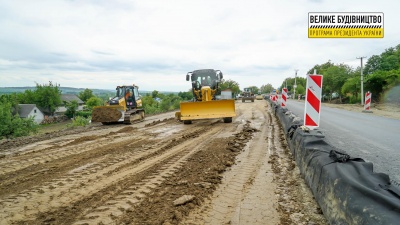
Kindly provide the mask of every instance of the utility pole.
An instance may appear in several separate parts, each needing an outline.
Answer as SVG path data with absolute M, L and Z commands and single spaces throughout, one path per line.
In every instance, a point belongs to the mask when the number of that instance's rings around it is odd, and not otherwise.
M 367 58 L 365 56 L 363 57 L 358 57 L 356 58 L 361 60 L 361 105 L 364 105 L 364 98 L 363 83 L 363 58 Z
M 295 72 L 295 84 L 293 86 L 294 90 L 293 99 L 297 98 L 296 97 L 296 88 L 297 86 L 296 81 L 298 69 L 296 69 Z

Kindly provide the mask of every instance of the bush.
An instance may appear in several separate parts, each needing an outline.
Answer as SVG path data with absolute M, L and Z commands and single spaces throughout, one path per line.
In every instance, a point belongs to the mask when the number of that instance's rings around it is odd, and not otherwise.
M 0 140 L 4 137 L 9 138 L 25 136 L 29 135 L 31 133 L 36 133 L 38 129 L 38 125 L 34 122 L 34 117 L 26 118 L 20 118 L 17 113 L 17 115 L 12 115 L 11 110 L 12 112 L 12 108 L 11 103 L 5 102 L 0 102 Z
M 351 97 L 350 95 L 349 102 L 351 104 L 356 104 L 361 102 L 361 97 L 359 96 L 357 97 L 353 95 Z
M 85 126 L 90 124 L 91 117 L 86 118 L 81 116 L 76 116 L 76 117 L 72 119 L 72 123 L 68 125 L 68 127 L 72 127 Z
M 86 105 L 89 110 L 91 110 L 94 108 L 92 107 L 98 106 L 102 106 L 103 104 L 103 100 L 100 98 L 94 97 L 89 98 L 86 102 Z
M 80 116 L 86 118 L 87 118 L 91 117 L 92 113 L 92 111 L 78 111 L 74 114 L 77 116 Z
M 77 101 L 75 100 L 70 101 L 72 102 L 68 102 L 64 101 L 65 106 L 67 110 L 66 109 L 65 115 L 69 118 L 73 118 L 75 115 L 77 111 L 79 105 Z

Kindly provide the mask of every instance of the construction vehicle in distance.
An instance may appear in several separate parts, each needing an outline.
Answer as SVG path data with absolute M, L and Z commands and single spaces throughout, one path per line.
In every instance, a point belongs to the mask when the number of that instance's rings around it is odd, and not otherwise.
M 202 69 L 189 72 L 186 76 L 186 80 L 191 81 L 193 94 L 194 98 L 193 101 L 180 103 L 180 111 L 175 114 L 177 119 L 184 122 L 184 124 L 191 124 L 193 120 L 203 119 L 222 118 L 225 123 L 232 123 L 232 118 L 236 116 L 235 109 L 235 100 L 231 99 L 217 100 L 216 97 L 217 90 L 223 76 L 222 72 L 220 70 L 208 69 Z
M 118 123 L 130 124 L 137 121 L 144 120 L 145 113 L 142 105 L 142 101 L 138 91 L 138 86 L 134 85 L 129 85 L 117 86 L 116 91 L 116 96 L 108 101 L 105 106 L 98 106 L 93 108 L 92 113 L 92 122 L 100 122 L 105 125 L 109 124 Z
M 245 102 L 247 100 L 251 100 L 251 102 L 254 102 L 255 97 L 253 92 L 252 88 L 244 88 L 244 90 L 241 95 L 242 95 L 242 102 Z

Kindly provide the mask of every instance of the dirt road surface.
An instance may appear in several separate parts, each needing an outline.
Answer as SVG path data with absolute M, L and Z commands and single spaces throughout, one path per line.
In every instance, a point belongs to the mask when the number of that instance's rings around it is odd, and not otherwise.
M 297 168 L 289 153 L 279 122 L 272 114 L 266 101 L 258 100 L 253 103 L 236 101 L 237 116 L 229 125 L 218 119 L 194 121 L 192 125 L 184 125 L 173 118 L 174 113 L 168 113 L 146 118 L 144 122 L 130 125 L 114 125 L 104 126 L 97 124 L 84 128 L 49 133 L 29 138 L 24 138 L 3 142 L 0 147 L 0 224 L 208 224 L 327 224 L 319 208 L 301 177 Z

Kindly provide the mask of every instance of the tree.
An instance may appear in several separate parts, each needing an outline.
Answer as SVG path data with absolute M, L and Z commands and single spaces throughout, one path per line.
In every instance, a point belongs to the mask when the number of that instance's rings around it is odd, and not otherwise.
M 10 103 L 11 108 L 10 109 L 12 114 L 16 114 L 18 111 L 18 106 L 19 102 L 18 99 L 18 95 L 15 93 L 7 95 L 1 95 L 0 98 L 0 103 L 7 104 L 5 103 Z
M 296 91 L 296 95 L 298 94 L 305 95 L 305 87 L 301 84 L 297 84 Z M 292 97 L 296 98 L 296 96 L 294 96 Z
M 162 111 L 158 108 L 159 103 L 155 100 L 154 99 L 150 94 L 146 94 L 146 96 L 142 97 L 143 106 L 146 113 L 147 114 L 152 114 L 157 113 Z
M 53 115 L 55 111 L 61 104 L 61 90 L 59 89 L 59 85 L 55 84 L 55 86 L 50 80 L 48 85 L 45 84 L 41 85 L 36 83 L 36 89 L 33 93 L 34 97 L 34 104 L 44 109 L 49 113 Z
M 55 111 L 61 104 L 61 91 L 58 84 L 53 84 L 50 80 L 49 84 L 45 84 L 41 85 L 36 82 L 36 90 L 25 90 L 25 92 L 16 94 L 14 97 L 19 104 L 35 104 L 45 112 L 52 115 Z
M 93 97 L 96 97 L 93 95 L 93 91 L 87 88 L 83 91 L 78 93 L 80 94 L 78 95 L 81 100 L 86 103 L 87 100 Z
M 271 93 L 273 90 L 274 89 L 272 85 L 268 83 L 269 84 L 264 85 L 263 84 L 260 88 L 261 93 Z
M 100 98 L 94 96 L 90 98 L 86 101 L 86 105 L 90 111 L 91 110 L 94 108 L 92 107 L 99 106 L 103 105 L 103 100 Z
M 400 83 L 400 70 L 384 71 L 380 70 L 375 72 L 369 76 L 368 77 L 365 82 L 365 89 L 371 91 L 369 92 L 373 93 L 373 99 L 375 96 L 379 98 L 378 99 L 383 96 L 384 92 L 389 89 Z
M 285 81 L 283 81 L 281 85 L 281 89 L 286 86 L 286 82 L 287 83 L 288 93 L 290 93 L 290 94 L 294 92 L 294 88 L 295 80 L 298 87 L 300 85 L 304 87 L 306 86 L 306 78 L 302 77 L 296 77 L 296 79 L 294 77 L 292 78 L 286 78 Z M 296 93 L 298 93 L 297 87 L 296 89 Z
M 342 87 L 346 81 L 350 78 L 353 71 L 348 65 L 343 64 L 339 64 L 335 65 L 329 61 L 323 64 L 314 66 L 313 68 L 308 71 L 308 74 L 314 74 L 313 70 L 317 68 L 317 73 L 323 75 L 323 81 L 322 96 L 331 100 L 333 93 L 338 93 L 341 102 Z
M 64 101 L 65 106 L 67 110 L 66 109 L 65 115 L 69 118 L 74 118 L 79 105 L 77 101 L 75 100 L 73 100 L 69 102 Z
M 374 55 L 370 57 L 365 65 L 364 69 L 364 73 L 368 76 L 368 75 L 380 70 L 385 71 L 387 71 L 396 70 L 400 68 L 400 44 L 393 48 L 389 48 L 379 55 Z
M 320 65 L 316 65 L 307 72 L 307 74 L 314 74 L 314 70 L 318 71 L 317 72 L 317 74 L 324 74 L 324 72 L 330 67 L 335 65 L 329 60 L 327 60 L 329 61 L 325 63 Z
M 27 91 L 26 89 L 23 93 L 19 93 L 18 92 L 17 97 L 19 104 L 36 104 L 36 98 L 35 91 L 28 89 Z
M 160 93 L 156 90 L 154 90 L 151 95 L 152 95 L 153 98 L 157 98 L 159 94 Z
M 37 133 L 38 125 L 34 121 L 34 117 L 26 118 L 27 119 L 20 118 L 18 114 L 12 115 L 13 106 L 12 108 L 13 103 L 7 101 L 6 97 L 0 99 L 0 140 L 4 137 L 8 138 L 13 137 L 17 137 L 29 135 L 31 133 Z
M 324 86 L 327 85 L 330 92 L 329 98 L 331 98 L 333 93 L 335 93 L 339 94 L 340 101 L 341 103 L 341 96 L 342 90 L 341 92 L 342 87 L 347 80 L 350 76 L 352 70 L 349 66 L 344 64 L 339 64 L 341 65 L 334 65 L 328 68 L 325 73 L 324 76 Z M 325 80 L 326 77 L 326 82 Z
M 176 95 L 171 93 L 163 97 L 163 98 L 160 105 L 161 111 L 166 111 L 173 110 L 179 108 L 181 99 L 180 97 Z
M 253 94 L 257 94 L 259 92 L 259 88 L 256 86 L 251 86 L 247 88 L 251 88 L 251 89 L 253 93 Z
M 228 80 L 226 80 L 222 79 L 220 85 L 219 84 L 220 90 L 231 89 L 233 94 L 236 95 L 240 93 L 240 88 L 238 82 L 235 81 L 230 79 Z
M 365 71 L 363 71 L 366 76 L 373 73 L 374 72 L 380 69 L 381 57 L 377 55 L 374 55 L 370 57 L 365 65 L 364 70 Z
M 356 103 L 359 96 L 360 90 L 360 80 L 359 76 L 354 76 L 351 78 L 347 79 L 347 80 L 344 84 L 341 89 L 341 93 L 345 96 L 350 96 L 350 103 Z
M 190 90 L 186 92 L 179 92 L 178 95 L 182 100 L 189 100 L 193 99 L 194 95 L 193 97 L 193 92 Z

